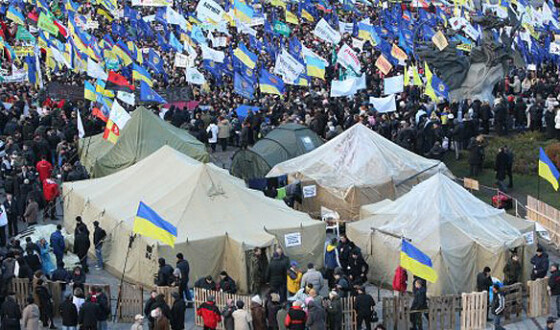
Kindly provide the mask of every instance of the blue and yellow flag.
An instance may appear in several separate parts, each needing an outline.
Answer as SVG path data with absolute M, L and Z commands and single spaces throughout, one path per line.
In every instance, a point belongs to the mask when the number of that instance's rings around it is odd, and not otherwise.
M 6 14 L 6 18 L 10 19 L 11 20 L 20 25 L 25 25 L 25 19 L 22 13 L 18 8 L 13 5 L 10 5 Z
M 152 88 L 153 84 L 151 76 L 147 70 L 146 70 L 142 67 L 136 64 L 133 64 L 133 80 L 142 81 L 146 82 L 146 84 Z
M 134 223 L 133 232 L 158 240 L 165 244 L 169 245 L 173 248 L 177 235 L 177 228 L 162 218 L 152 209 L 142 202 L 140 201 Z
M 240 43 L 238 47 L 234 51 L 234 56 L 246 66 L 251 69 L 254 69 L 256 65 L 258 59 L 258 55 L 251 52 L 247 49 L 244 43 Z
M 551 183 L 554 189 L 558 192 L 559 186 L 559 180 L 560 174 L 558 170 L 554 164 L 549 158 L 546 154 L 542 147 L 540 149 L 538 172 L 539 176 Z
M 312 77 L 316 77 L 322 79 L 324 79 L 325 71 L 325 64 L 321 59 L 311 56 L 306 56 L 306 61 L 307 75 Z
M 436 272 L 433 267 L 430 257 L 425 254 L 410 243 L 403 239 L 402 242 L 402 247 L 400 257 L 400 263 L 401 267 L 410 271 L 415 275 L 424 279 L 432 283 L 436 283 L 438 276 Z

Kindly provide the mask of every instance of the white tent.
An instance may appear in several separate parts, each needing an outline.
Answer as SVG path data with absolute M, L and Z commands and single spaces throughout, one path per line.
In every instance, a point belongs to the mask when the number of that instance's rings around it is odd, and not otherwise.
M 436 174 L 431 178 L 417 185 L 408 193 L 393 201 L 386 201 L 362 207 L 361 214 L 362 220 L 347 225 L 347 236 L 362 249 L 370 266 L 370 278 L 390 283 L 399 261 L 401 236 L 411 239 L 411 243 L 431 258 L 439 277 L 437 283 L 428 285 L 429 293 L 433 295 L 469 292 L 475 288 L 476 274 L 486 266 L 491 267 L 493 276 L 503 279 L 503 268 L 509 256 L 509 250 L 517 248 L 527 277 L 530 268 L 529 259 L 536 247 L 535 224 L 509 215 L 503 210 L 494 208 L 474 196 L 451 179 L 441 174 Z
M 162 245 L 149 238 L 142 236 L 135 239 L 124 275 L 130 280 L 150 286 L 157 271 L 157 259 L 163 256 L 169 263 L 174 264 L 176 253 L 182 252 L 189 261 L 191 268 L 191 281 L 208 274 L 215 276 L 224 269 L 236 280 L 241 291 L 247 289 L 247 273 L 246 252 L 255 247 L 273 248 L 275 244 L 281 245 L 288 256 L 300 262 L 312 262 L 320 266 L 323 262 L 323 250 L 325 238 L 325 224 L 311 219 L 307 214 L 292 210 L 280 201 L 265 197 L 261 192 L 246 188 L 244 182 L 213 165 L 200 163 L 168 146 L 164 147 L 137 163 L 116 173 L 101 178 L 64 184 L 65 228 L 70 231 L 75 227 L 75 216 L 80 215 L 89 227 L 97 219 L 110 236 L 105 246 L 107 269 L 114 274 L 121 274 L 126 254 L 128 242 L 139 201 L 142 201 L 152 208 L 163 218 L 177 227 L 178 235 L 174 248 Z
M 407 150 L 388 140 L 360 123 L 358 123 L 322 146 L 308 153 L 276 165 L 268 174 L 269 177 L 287 174 L 290 182 L 300 180 L 305 188 L 315 186 L 316 194 L 307 194 L 308 198 L 304 198 L 301 209 L 317 217 L 322 206 L 338 212 L 343 220 L 357 219 L 360 206 L 388 198 L 393 199 L 408 191 L 414 185 L 436 173 L 442 171 L 448 175 L 452 175 L 442 162 L 425 158 Z

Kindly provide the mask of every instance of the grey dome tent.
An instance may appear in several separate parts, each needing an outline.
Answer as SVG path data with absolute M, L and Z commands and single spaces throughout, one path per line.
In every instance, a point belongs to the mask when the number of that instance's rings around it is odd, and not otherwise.
M 270 132 L 253 146 L 247 149 L 242 149 L 236 152 L 233 157 L 230 173 L 235 176 L 247 180 L 265 177 L 268 172 L 277 164 L 309 152 L 322 145 L 324 143 L 317 134 L 305 126 L 293 123 L 289 123 L 280 126 Z

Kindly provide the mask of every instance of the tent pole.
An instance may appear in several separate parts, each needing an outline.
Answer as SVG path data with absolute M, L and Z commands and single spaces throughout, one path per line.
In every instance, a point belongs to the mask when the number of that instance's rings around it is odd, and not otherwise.
M 121 297 L 122 295 L 122 287 L 124 280 L 124 276 L 129 255 L 132 245 L 136 236 L 135 234 L 131 234 L 129 237 L 129 241 L 126 255 L 120 280 L 118 297 L 116 307 L 115 313 L 113 317 L 113 323 L 116 322 L 117 315 L 119 310 Z

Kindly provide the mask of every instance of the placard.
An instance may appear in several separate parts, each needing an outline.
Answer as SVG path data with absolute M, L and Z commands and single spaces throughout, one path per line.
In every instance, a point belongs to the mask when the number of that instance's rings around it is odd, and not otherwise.
M 523 236 L 524 237 L 527 244 L 527 245 L 531 245 L 534 244 L 534 232 L 531 231 L 531 232 L 524 233 Z
M 294 233 L 284 234 L 285 243 L 285 247 L 288 248 L 292 247 L 301 246 L 302 242 L 301 233 L 298 232 Z
M 303 194 L 303 198 L 311 198 L 316 196 L 316 185 L 310 185 L 306 186 L 303 186 L 302 188 Z

